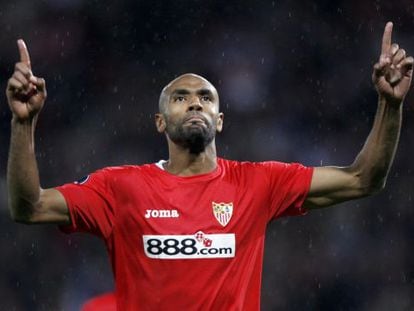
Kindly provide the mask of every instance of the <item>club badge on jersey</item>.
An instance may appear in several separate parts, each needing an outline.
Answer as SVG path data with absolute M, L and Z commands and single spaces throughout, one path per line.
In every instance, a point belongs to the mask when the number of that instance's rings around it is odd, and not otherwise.
M 233 212 L 233 204 L 232 202 L 228 203 L 220 202 L 221 203 L 212 202 L 212 205 L 213 213 L 217 221 L 224 227 L 228 224 L 232 216 Z

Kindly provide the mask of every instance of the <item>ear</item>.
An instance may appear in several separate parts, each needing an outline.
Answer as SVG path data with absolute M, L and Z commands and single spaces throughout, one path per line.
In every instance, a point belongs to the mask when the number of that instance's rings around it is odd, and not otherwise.
M 222 130 L 223 129 L 224 115 L 223 113 L 219 113 L 217 119 L 216 131 L 220 133 Z
M 155 116 L 155 124 L 158 132 L 160 133 L 164 133 L 166 127 L 166 123 L 163 114 L 159 113 L 156 113 Z

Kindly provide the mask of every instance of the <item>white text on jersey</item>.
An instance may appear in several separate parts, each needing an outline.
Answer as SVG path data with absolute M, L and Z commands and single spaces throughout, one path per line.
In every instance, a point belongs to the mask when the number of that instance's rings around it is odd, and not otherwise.
M 178 218 L 179 216 L 179 214 L 177 210 L 151 210 L 147 209 L 146 211 L 145 218 Z

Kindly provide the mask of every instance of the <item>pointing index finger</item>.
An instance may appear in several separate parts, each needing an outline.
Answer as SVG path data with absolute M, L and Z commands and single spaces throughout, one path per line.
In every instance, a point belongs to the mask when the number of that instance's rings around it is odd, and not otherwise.
M 31 68 L 30 58 L 28 50 L 25 43 L 22 39 L 19 39 L 17 42 L 18 47 L 20 56 L 20 61 L 24 63 L 30 68 Z
M 383 55 L 387 55 L 390 53 L 391 45 L 391 40 L 393 24 L 392 22 L 388 22 L 385 27 L 383 36 L 382 41 L 382 45 L 381 54 Z

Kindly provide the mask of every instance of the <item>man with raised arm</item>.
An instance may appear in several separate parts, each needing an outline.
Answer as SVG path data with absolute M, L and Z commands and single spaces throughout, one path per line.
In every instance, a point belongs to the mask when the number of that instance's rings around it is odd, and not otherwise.
M 405 51 L 391 41 L 392 23 L 387 23 L 384 31 L 380 58 L 374 67 L 372 79 L 378 94 L 378 108 L 372 129 L 361 151 L 351 165 L 346 167 L 309 167 L 272 161 L 257 163 L 232 161 L 216 157 L 215 134 L 223 129 L 223 114 L 219 112 L 219 98 L 216 88 L 203 77 L 193 74 L 184 74 L 172 81 L 162 90 L 155 122 L 158 131 L 166 136 L 169 149 L 169 160 L 152 164 L 104 168 L 77 182 L 50 189 L 41 189 L 34 151 L 34 131 L 37 118 L 46 98 L 45 80 L 33 76 L 28 51 L 23 41 L 18 41 L 20 59 L 7 85 L 7 98 L 13 115 L 10 151 L 8 166 L 8 184 L 11 215 L 15 221 L 31 224 L 40 223 L 57 223 L 67 232 L 79 231 L 92 233 L 102 238 L 107 247 L 115 277 L 118 310 L 259 310 L 261 276 L 265 229 L 270 220 L 287 215 L 300 215 L 311 209 L 323 207 L 373 194 L 383 188 L 395 153 L 401 126 L 402 103 L 409 89 L 412 77 L 413 57 L 407 57 Z

